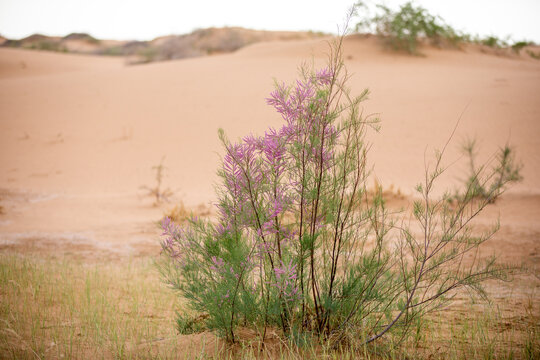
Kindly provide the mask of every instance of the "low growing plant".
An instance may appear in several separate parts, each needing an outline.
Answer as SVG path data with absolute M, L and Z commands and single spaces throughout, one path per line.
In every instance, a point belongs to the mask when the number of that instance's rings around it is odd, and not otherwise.
M 426 167 L 409 220 L 402 220 L 388 211 L 380 191 L 374 196 L 368 196 L 369 168 L 367 157 L 370 146 L 364 137 L 367 131 L 378 128 L 378 119 L 363 114 L 359 106 L 368 98 L 368 90 L 354 97 L 346 85 L 350 76 L 343 63 L 342 36 L 332 46 L 326 67 L 319 70 L 303 69 L 299 80 L 293 85 L 277 84 L 267 101 L 281 116 L 285 123 L 280 129 L 269 128 L 263 136 L 248 135 L 235 144 L 220 129 L 219 134 L 225 153 L 219 173 L 222 182 L 217 191 L 218 216 L 215 221 L 192 218 L 186 226 L 180 227 L 167 219 L 163 221 L 163 256 L 158 264 L 164 280 L 184 297 L 195 317 L 191 320 L 180 314 L 178 329 L 189 332 L 196 331 L 202 321 L 206 329 L 214 330 L 231 342 L 237 342 L 239 327 L 255 329 L 263 343 L 270 327 L 299 345 L 317 338 L 336 344 L 366 345 L 386 335 L 398 343 L 409 335 L 418 336 L 416 328 L 424 315 L 441 308 L 460 289 L 466 288 L 485 296 L 481 285 L 484 280 L 504 277 L 509 273 L 490 259 L 482 261 L 476 256 L 479 246 L 493 235 L 497 226 L 484 233 L 475 232 L 470 221 L 502 192 L 508 183 L 506 176 L 496 182 L 488 197 L 459 196 L 455 202 L 448 202 L 450 195 L 434 196 L 433 191 L 436 182 L 445 169 L 442 164 L 444 150 L 436 152 L 433 165 Z M 482 166 L 478 175 L 496 176 L 496 171 Z M 470 184 L 461 193 L 471 192 Z

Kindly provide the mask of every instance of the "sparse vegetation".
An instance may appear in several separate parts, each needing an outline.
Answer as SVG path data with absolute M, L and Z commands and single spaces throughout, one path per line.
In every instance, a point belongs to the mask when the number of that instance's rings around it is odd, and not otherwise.
M 165 212 L 164 214 L 164 218 L 168 218 L 169 219 L 175 223 L 180 224 L 185 224 L 191 216 L 191 212 L 187 210 L 183 202 L 180 202 L 180 203 L 176 205 L 171 209 Z
M 487 165 L 477 166 L 476 159 L 477 144 L 475 139 L 469 139 L 464 144 L 462 149 L 469 161 L 469 174 L 465 183 L 465 192 L 460 194 L 455 195 L 455 199 L 462 200 L 468 198 L 479 198 L 487 201 L 490 203 L 494 202 L 504 189 L 501 185 L 513 183 L 521 181 L 522 177 L 520 173 L 522 166 L 516 163 L 515 154 L 511 147 L 507 145 L 499 149 L 495 157 L 496 164 L 488 176 L 482 176 Z
M 507 46 L 508 44 L 507 42 L 495 36 L 489 36 L 485 38 L 478 39 L 478 42 L 484 45 L 494 48 L 501 48 Z
M 98 44 L 102 41 L 98 39 L 97 39 L 90 35 L 85 33 L 72 33 L 62 38 L 64 39 L 62 40 L 78 40 L 86 42 L 92 44 Z
M 158 50 L 152 47 L 148 47 L 141 50 L 137 53 L 138 57 L 140 57 L 141 58 L 140 63 L 149 63 L 155 61 L 155 59 L 158 55 Z
M 420 39 L 425 38 L 432 44 L 438 46 L 444 44 L 455 45 L 459 42 L 461 38 L 458 32 L 445 23 L 440 17 L 430 14 L 426 9 L 415 5 L 410 1 L 402 5 L 399 10 L 395 11 L 384 5 L 380 4 L 376 5 L 376 14 L 372 16 L 367 15 L 367 6 L 361 1 L 357 3 L 358 10 L 362 15 L 361 20 L 357 25 L 357 30 L 372 32 L 382 36 L 388 46 L 395 50 L 402 51 L 415 55 L 419 54 L 418 47 Z
M 276 342 L 263 345 L 253 336 L 244 336 L 237 347 L 227 347 L 216 341 L 211 333 L 199 334 L 197 339 L 185 340 L 178 333 L 200 332 L 204 318 L 190 317 L 185 304 L 161 284 L 150 259 L 124 260 L 118 263 L 103 262 L 85 263 L 67 258 L 63 259 L 1 253 L 0 259 L 0 359 L 48 359 L 119 358 L 142 359 L 152 358 L 167 359 L 261 359 L 261 351 L 265 351 L 263 358 L 288 359 L 324 358 L 329 359 L 437 359 L 492 358 L 537 359 L 540 352 L 540 321 L 537 307 L 521 322 L 497 311 L 497 305 L 466 304 L 460 311 L 426 318 L 419 328 L 418 336 L 405 343 L 401 350 L 388 351 L 383 345 L 355 350 L 349 347 L 335 348 L 307 344 L 302 350 L 287 342 Z M 173 323 L 174 309 L 178 310 L 186 320 Z
M 43 41 L 39 42 L 36 42 L 29 45 L 28 48 L 34 50 L 52 51 L 57 52 L 67 52 L 67 48 L 64 46 L 55 42 L 47 41 Z
M 120 265 L 112 265 L 103 263 L 89 264 L 80 263 L 73 260 L 56 260 L 4 254 L 0 255 L 0 339 L 0 358 L 7 359 L 66 358 L 113 358 L 168 357 L 175 352 L 175 342 L 170 340 L 175 337 L 173 325 L 169 318 L 174 315 L 171 309 L 179 306 L 177 299 L 160 286 L 152 270 L 152 264 L 150 260 L 129 261 Z
M 154 205 L 156 206 L 160 204 L 165 201 L 168 201 L 173 194 L 172 190 L 169 188 L 163 188 L 163 179 L 165 170 L 168 169 L 164 165 L 165 156 L 163 157 L 158 165 L 151 167 L 155 172 L 155 179 L 156 183 L 154 187 L 142 186 L 141 188 L 147 191 L 147 195 L 155 198 Z
M 108 47 L 104 49 L 100 52 L 101 55 L 112 56 L 123 56 L 124 54 L 123 50 L 121 46 L 111 46 L 113 47 Z
M 355 28 L 358 31 L 378 34 L 383 39 L 386 46 L 394 50 L 420 56 L 419 46 L 423 43 L 428 43 L 435 46 L 449 46 L 456 47 L 463 43 L 475 43 L 484 45 L 492 48 L 499 49 L 510 46 L 508 42 L 495 36 L 479 37 L 461 32 L 448 25 L 441 17 L 429 13 L 425 8 L 415 5 L 413 1 L 409 1 L 400 6 L 399 10 L 393 10 L 388 6 L 381 4 L 376 5 L 374 15 L 370 15 L 370 9 L 363 0 L 356 3 L 360 20 Z M 533 43 L 524 41 L 515 42 L 511 47 L 515 53 L 519 53 L 522 48 Z
M 363 115 L 360 106 L 368 98 L 367 90 L 356 96 L 346 87 L 350 76 L 343 64 L 340 42 L 330 50 L 329 63 L 323 69 L 302 68 L 299 80 L 289 85 L 278 83 L 268 101 L 284 119 L 285 126 L 232 142 L 220 131 L 224 151 L 215 217 L 198 219 L 191 215 L 210 214 L 205 205 L 192 209 L 180 202 L 165 212 L 162 258 L 157 260 L 163 275 L 160 279 L 153 262 L 160 245 L 145 243 L 159 235 L 146 229 L 154 217 L 141 220 L 141 213 L 159 214 L 160 209 L 134 209 L 131 213 L 120 211 L 133 204 L 132 197 L 98 198 L 57 194 L 2 191 L 0 197 L 0 359 L 396 359 L 540 359 L 540 300 L 537 295 L 540 278 L 520 280 L 519 286 L 488 280 L 508 279 L 511 269 L 497 265 L 482 247 L 498 228 L 488 226 L 489 219 L 475 217 L 522 176 L 513 148 L 505 145 L 483 166 L 478 160 L 474 139 L 463 145 L 469 161 L 468 175 L 457 194 L 436 196 L 432 188 L 446 168 L 443 163 L 446 144 L 427 165 L 408 209 L 399 211 L 388 204 L 401 196 L 400 190 L 384 189 L 372 174 L 366 133 L 378 129 L 378 119 Z M 520 225 L 535 218 L 502 221 L 503 230 L 495 243 L 508 249 L 533 243 L 532 247 L 511 260 L 537 264 L 538 256 L 535 227 Z M 66 212 L 56 213 L 51 226 L 42 226 L 49 218 L 41 214 L 61 207 L 71 209 L 79 216 L 91 215 L 87 233 L 83 222 L 43 235 L 23 226 L 35 223 L 44 232 L 58 228 Z M 63 134 L 46 138 L 48 133 L 32 128 L 32 137 L 13 128 L 9 143 L 26 148 L 65 143 Z M 152 170 L 156 185 L 144 188 L 156 205 L 173 196 L 167 185 L 164 157 Z M 24 182 L 28 166 L 11 165 L 6 161 L 5 186 L 35 183 L 35 178 Z M 484 85 L 513 83 L 510 71 L 504 76 L 487 76 Z M 114 141 L 132 139 L 133 129 L 125 128 Z M 530 208 L 521 200 L 500 211 Z M 102 222 L 102 218 L 114 210 L 114 222 Z M 104 144 L 114 150 L 131 147 L 123 144 Z M 66 145 L 79 137 L 71 130 Z M 50 145 L 44 151 L 66 154 Z M 106 241 L 121 235 L 123 240 Z M 20 217 L 31 222 L 15 222 Z M 537 202 L 537 195 L 526 200 Z M 533 69 L 530 61 L 523 66 Z M 527 242 L 516 241 L 527 236 Z
M 527 53 L 529 56 L 537 60 L 540 60 L 540 52 L 533 52 L 532 50 L 528 50 Z
M 93 54 L 109 56 L 120 56 L 127 57 L 127 64 L 131 65 L 170 60 L 196 57 L 233 52 L 252 43 L 271 40 L 285 40 L 322 37 L 326 34 L 313 32 L 295 32 L 261 31 L 232 27 L 218 28 L 197 29 L 188 34 L 163 36 L 150 41 L 102 41 L 84 33 L 75 33 L 62 37 L 51 37 L 38 34 L 19 40 L 6 40 L 2 46 L 43 50 Z M 84 43 L 84 46 L 77 46 L 78 43 Z
M 511 47 L 513 51 L 517 54 L 519 54 L 524 47 L 534 44 L 532 42 L 526 41 L 517 41 L 519 42 L 515 42 Z

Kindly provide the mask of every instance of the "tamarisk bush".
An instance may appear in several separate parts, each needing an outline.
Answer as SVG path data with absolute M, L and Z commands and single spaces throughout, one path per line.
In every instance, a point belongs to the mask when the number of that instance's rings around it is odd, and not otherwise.
M 224 155 L 219 173 L 221 184 L 217 189 L 218 217 L 214 221 L 192 218 L 186 226 L 180 227 L 169 220 L 163 221 L 162 261 L 158 262 L 163 278 L 186 299 L 192 315 L 178 314 L 179 331 L 186 333 L 206 328 L 215 330 L 230 342 L 238 341 L 237 328 L 244 327 L 254 329 L 264 341 L 268 328 L 280 329 L 283 335 L 299 343 L 313 337 L 337 342 L 370 343 L 387 334 L 393 334 L 398 341 L 406 336 L 411 325 L 428 312 L 438 309 L 461 288 L 469 288 L 483 295 L 481 281 L 505 276 L 506 272 L 492 260 L 481 262 L 476 256 L 479 245 L 491 237 L 498 227 L 484 233 L 474 232 L 470 221 L 503 191 L 512 177 L 499 176 L 486 197 L 459 196 L 449 202 L 450 196 L 433 197 L 434 184 L 443 171 L 442 158 L 444 151 L 437 152 L 431 167 L 426 167 L 422 183 L 417 186 L 418 198 L 407 221 L 401 221 L 387 210 L 381 189 L 373 195 L 368 193 L 369 167 L 367 157 L 370 146 L 365 139 L 366 131 L 378 127 L 378 118 L 363 115 L 359 105 L 368 98 L 368 90 L 354 97 L 347 86 L 349 75 L 343 64 L 341 37 L 332 44 L 326 67 L 319 70 L 302 69 L 300 79 L 292 85 L 277 84 L 267 101 L 283 118 L 285 124 L 279 129 L 269 128 L 263 136 L 249 135 L 233 144 L 220 129 L 219 136 L 224 146 Z M 475 176 L 492 178 L 500 167 L 490 170 L 485 165 Z M 465 261 L 466 254 L 476 255 Z M 464 188 L 463 195 L 473 190 Z

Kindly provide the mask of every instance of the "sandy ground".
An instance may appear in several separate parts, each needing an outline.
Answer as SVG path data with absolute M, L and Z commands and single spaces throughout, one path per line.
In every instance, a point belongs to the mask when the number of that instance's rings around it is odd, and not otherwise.
M 0 50 L 0 251 L 42 252 L 102 259 L 154 255 L 159 252 L 157 222 L 166 210 L 182 200 L 190 208 L 211 209 L 220 147 L 216 131 L 222 127 L 233 140 L 248 133 L 261 133 L 269 126 L 279 126 L 282 120 L 265 102 L 275 79 L 290 82 L 296 78 L 298 65 L 303 61 L 322 67 L 329 49 L 324 40 L 303 40 L 287 42 L 259 43 L 233 54 L 128 67 L 123 60 L 6 49 Z M 385 52 L 371 38 L 351 37 L 345 41 L 346 65 L 353 76 L 350 85 L 356 93 L 367 87 L 371 90 L 370 100 L 364 106 L 365 113 L 379 113 L 382 120 L 382 132 L 368 135 L 373 144 L 370 160 L 380 184 L 409 196 L 421 178 L 425 159 L 429 160 L 434 149 L 443 147 L 461 115 L 461 120 L 446 155 L 447 165 L 460 158 L 459 144 L 468 137 L 476 137 L 481 145 L 480 160 L 487 158 L 506 142 L 512 144 L 523 164 L 524 181 L 509 190 L 498 203 L 489 207 L 481 220 L 487 224 L 501 218 L 501 230 L 489 243 L 484 251 L 495 253 L 505 262 L 525 264 L 539 273 L 540 255 L 540 60 L 486 54 L 473 50 L 424 49 L 424 57 L 413 57 Z M 175 192 L 171 203 L 156 208 L 141 186 L 155 186 L 153 167 L 163 159 L 166 170 L 163 186 Z M 540 282 L 530 277 L 524 277 L 494 296 L 504 299 L 510 291 L 517 310 L 527 298 L 539 299 Z M 456 165 L 441 181 L 439 190 L 457 185 L 465 177 L 464 166 Z
M 216 130 L 222 127 L 233 140 L 248 133 L 261 133 L 269 126 L 279 126 L 282 120 L 265 102 L 275 80 L 292 82 L 302 61 L 323 66 L 328 47 L 324 40 L 259 43 L 233 54 L 131 67 L 125 66 L 122 59 L 92 57 L 7 49 L 0 49 L 0 203 L 3 209 L 0 219 L 0 232 L 3 243 L 35 233 L 89 238 L 107 243 L 115 239 L 127 247 L 145 237 L 164 210 L 152 207 L 152 201 L 140 187 L 155 185 L 153 168 L 164 157 L 166 169 L 163 187 L 175 191 L 174 201 L 182 201 L 190 207 L 200 205 L 211 206 L 220 148 Z M 421 179 L 425 159 L 430 160 L 434 149 L 443 147 L 462 113 L 461 120 L 446 157 L 448 164 L 460 158 L 459 147 L 464 138 L 476 137 L 481 145 L 479 159 L 487 159 L 502 143 L 511 142 L 523 164 L 524 181 L 508 192 L 530 200 L 540 193 L 540 100 L 540 62 L 530 59 L 494 56 L 474 51 L 424 49 L 425 57 L 412 57 L 384 52 L 372 38 L 351 37 L 345 43 L 346 62 L 352 77 L 350 85 L 356 93 L 367 87 L 371 90 L 371 99 L 364 104 L 365 113 L 379 113 L 382 120 L 382 132 L 368 135 L 373 144 L 370 159 L 379 182 L 409 195 Z M 464 166 L 456 165 L 440 183 L 440 190 L 457 185 L 465 177 Z M 539 206 L 538 201 L 528 201 L 526 207 L 515 206 L 525 213 Z

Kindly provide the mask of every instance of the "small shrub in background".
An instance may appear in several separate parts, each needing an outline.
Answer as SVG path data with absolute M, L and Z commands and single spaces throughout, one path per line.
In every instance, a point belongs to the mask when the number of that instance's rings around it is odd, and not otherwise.
M 462 37 L 439 17 L 431 14 L 425 9 L 419 6 L 416 6 L 410 1 L 402 5 L 399 10 L 395 11 L 384 5 L 380 4 L 376 5 L 376 12 L 374 16 L 365 15 L 367 12 L 367 7 L 362 0 L 356 4 L 358 9 L 363 12 L 361 20 L 357 25 L 357 31 L 362 30 L 375 33 L 384 37 L 386 44 L 394 50 L 403 51 L 412 54 L 418 55 L 418 45 L 421 38 L 427 39 L 433 45 L 440 46 L 444 44 L 455 45 L 462 40 Z
M 160 204 L 165 201 L 168 201 L 171 196 L 173 195 L 173 191 L 169 188 L 163 188 L 162 184 L 165 170 L 166 168 L 164 164 L 165 157 L 163 157 L 158 165 L 152 167 L 152 169 L 156 171 L 155 178 L 156 183 L 154 187 L 142 186 L 141 189 L 144 189 L 147 193 L 147 195 L 155 198 L 154 205 L 156 206 Z
M 513 51 L 517 54 L 519 54 L 524 47 L 534 44 L 532 42 L 526 41 L 516 41 L 518 42 L 514 42 L 514 43 L 511 47 Z
M 503 189 L 500 184 L 512 183 L 521 181 L 522 177 L 520 173 L 522 166 L 515 161 L 515 152 L 508 144 L 500 148 L 496 155 L 496 165 L 489 171 L 490 176 L 483 176 L 485 164 L 480 166 L 476 164 L 477 146 L 476 139 L 469 139 L 463 144 L 462 149 L 464 153 L 469 159 L 469 174 L 465 183 L 466 192 L 462 193 L 458 193 L 455 197 L 460 197 L 480 198 L 491 203 L 498 197 Z
M 496 48 L 500 48 L 504 47 L 508 45 L 507 42 L 495 36 L 489 36 L 478 40 L 479 42 L 480 43 L 489 47 Z
M 360 19 L 356 26 L 356 30 L 376 34 L 382 37 L 386 45 L 393 50 L 400 51 L 415 55 L 419 55 L 418 47 L 421 42 L 426 41 L 433 46 L 458 46 L 462 43 L 475 43 L 498 49 L 509 46 L 509 37 L 504 40 L 494 36 L 481 37 L 468 34 L 458 31 L 446 24 L 442 18 L 431 14 L 424 8 L 415 5 L 413 1 L 406 2 L 396 11 L 383 4 L 376 4 L 374 14 L 370 14 L 370 8 L 362 1 L 358 1 L 356 5 Z M 519 53 L 522 48 L 533 43 L 525 41 L 517 41 L 511 47 L 515 53 Z
M 221 184 L 217 189 L 217 221 L 192 218 L 182 228 L 166 218 L 163 222 L 163 255 L 158 265 L 164 280 L 186 299 L 193 317 L 179 313 L 178 329 L 188 333 L 204 328 L 214 330 L 231 342 L 237 342 L 239 327 L 252 328 L 264 342 L 269 330 L 279 329 L 282 336 L 299 345 L 318 338 L 335 344 L 366 345 L 386 335 L 394 345 L 411 335 L 419 338 L 421 319 L 452 299 L 452 295 L 464 287 L 485 296 L 481 285 L 484 280 L 508 276 L 507 269 L 496 265 L 492 259 L 482 262 L 476 257 L 466 261 L 466 255 L 477 250 L 498 228 L 480 234 L 471 227 L 471 220 L 502 192 L 511 179 L 502 175 L 483 197 L 466 196 L 472 185 L 468 184 L 453 203 L 448 202 L 450 195 L 432 196 L 434 184 L 443 172 L 442 159 L 444 151 L 436 152 L 433 164 L 425 169 L 422 183 L 417 186 L 419 200 L 414 202 L 411 225 L 404 221 L 396 225 L 396 215 L 390 215 L 380 192 L 368 197 L 369 167 L 367 157 L 370 146 L 365 139 L 366 132 L 378 126 L 378 119 L 363 116 L 360 106 L 367 98 L 368 90 L 354 97 L 347 86 L 349 75 L 343 63 L 341 36 L 332 46 L 327 66 L 319 70 L 303 69 L 299 80 L 292 85 L 278 84 L 267 101 L 283 117 L 284 125 L 280 129 L 269 128 L 263 136 L 248 135 L 236 143 L 230 142 L 221 129 L 219 134 L 225 153 L 219 173 Z M 494 178 L 510 158 L 499 158 L 500 165 L 490 169 L 485 166 L 475 169 L 478 177 Z

